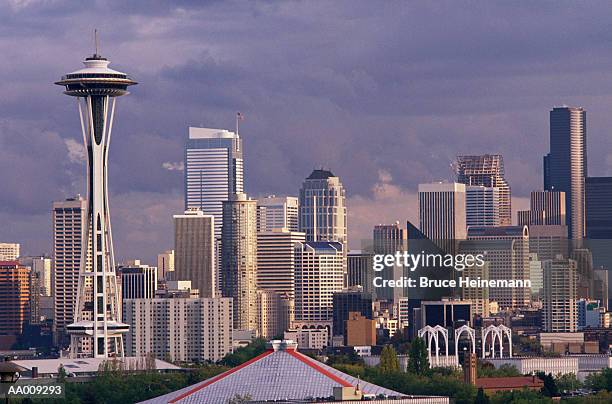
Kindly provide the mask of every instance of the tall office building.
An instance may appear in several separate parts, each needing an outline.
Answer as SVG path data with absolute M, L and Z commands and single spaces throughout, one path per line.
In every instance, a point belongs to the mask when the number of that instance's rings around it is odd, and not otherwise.
M 141 264 L 140 260 L 132 260 L 119 267 L 119 271 L 121 279 L 121 294 L 123 299 L 150 299 L 154 298 L 157 290 L 157 283 L 158 277 L 157 272 L 157 268 L 145 264 Z
M 479 185 L 466 186 L 466 226 L 501 226 L 502 223 L 500 211 L 501 189 L 496 187 L 487 187 Z
M 87 257 L 88 268 L 91 268 L 90 254 L 83 254 L 82 247 L 82 240 L 85 233 L 87 201 L 78 196 L 64 201 L 54 202 L 52 208 L 53 240 L 52 278 L 54 296 L 54 337 L 55 343 L 64 346 L 67 338 L 66 326 L 74 321 L 75 309 L 81 259 L 82 255 Z
M 373 283 L 373 253 L 360 250 L 352 250 L 348 252 L 347 259 L 347 287 L 361 286 L 364 292 L 372 293 L 374 298 L 377 299 L 377 288 L 374 288 Z
M 586 111 L 582 108 L 562 106 L 553 108 L 550 112 L 550 151 L 544 158 L 544 189 L 551 191 L 561 191 L 566 193 L 567 222 L 570 238 L 575 239 L 582 239 L 585 234 L 585 179 L 587 175 L 587 148 Z
M 347 235 L 347 219 L 346 196 L 345 190 L 339 178 L 328 170 L 316 169 L 304 181 L 299 192 L 299 225 L 300 231 L 306 233 L 306 241 L 336 241 L 342 243 L 346 249 L 348 240 Z
M 530 280 L 529 251 L 529 232 L 527 226 L 479 227 L 475 226 L 468 229 L 467 242 L 462 244 L 462 250 L 466 253 L 483 254 L 485 262 L 488 263 L 489 280 L 505 280 L 522 281 L 522 287 L 519 283 L 514 287 L 489 287 L 489 299 L 498 303 L 501 308 L 519 308 L 529 306 L 532 291 L 528 285 Z
M 167 250 L 157 255 L 157 259 L 158 277 L 162 280 L 169 280 L 175 269 L 175 250 Z
M 294 296 L 295 266 L 295 247 L 298 243 L 306 241 L 304 233 L 285 230 L 277 228 L 271 231 L 261 232 L 257 232 L 257 288 L 264 290 L 282 293 L 287 293 L 292 299 Z
M 550 260 L 543 261 L 544 286 L 543 295 L 543 329 L 547 332 L 576 332 L 577 328 L 577 264 L 574 260 L 561 257 Z
M 373 230 L 373 244 L 374 254 L 396 254 L 396 252 L 402 253 L 407 250 L 407 231 L 400 226 L 399 222 L 392 224 L 380 224 L 375 226 Z M 383 299 L 397 303 L 402 298 L 407 296 L 405 289 L 393 287 L 379 287 L 376 291 L 376 295 L 378 299 Z M 392 266 L 386 266 L 379 275 L 388 280 L 395 279 L 401 279 L 404 274 L 404 270 L 403 266 L 397 265 Z
M 223 202 L 223 224 L 221 250 L 222 264 L 221 282 L 223 297 L 233 297 L 234 325 L 235 330 L 257 330 L 257 239 L 256 216 L 257 201 L 249 198 L 243 193 L 233 195 L 228 201 Z
M 184 157 L 185 165 L 184 175 L 185 187 L 185 210 L 192 208 L 200 208 L 204 213 L 215 217 L 215 239 L 221 238 L 222 218 L 223 210 L 222 203 L 237 193 L 242 193 L 244 184 L 242 140 L 238 134 L 227 130 L 189 127 L 189 137 L 186 144 Z
M 190 362 L 219 361 L 226 355 L 232 352 L 232 299 L 224 298 L 157 298 L 153 299 L 127 299 L 123 301 L 123 320 L 130 325 L 130 331 L 126 336 L 126 352 L 128 356 L 136 356 L 141 357 L 152 354 L 159 358 L 168 358 L 172 361 Z
M 585 184 L 586 230 L 586 238 L 591 239 L 612 239 L 612 177 L 587 177 Z
M 290 231 L 297 232 L 299 229 L 298 217 L 299 213 L 298 198 L 289 196 L 283 197 L 278 197 L 273 195 L 262 198 L 257 201 L 257 228 L 258 232 L 268 232 L 277 229 L 286 229 Z
M 192 282 L 192 287 L 198 289 L 200 297 L 208 298 L 214 297 L 218 289 L 215 265 L 215 254 L 214 239 L 215 217 L 211 215 L 206 214 L 197 208 L 192 208 L 179 215 L 174 215 L 175 245 L 174 251 L 175 269 L 172 275 L 173 280 L 188 280 Z
M 503 156 L 496 154 L 486 154 L 484 155 L 457 156 L 456 165 L 457 182 L 470 186 L 481 186 L 498 188 L 498 199 L 499 217 L 500 225 L 512 225 L 511 212 L 511 190 L 509 185 L 504 177 L 504 167 Z
M 328 326 L 331 332 L 331 324 L 333 317 L 333 294 L 342 291 L 344 282 L 344 246 L 341 242 L 313 241 L 307 241 L 296 245 L 295 296 L 295 322 L 297 327 L 314 325 L 319 326 Z
M 20 256 L 20 243 L 0 243 L 0 261 L 12 261 L 17 260 Z
M 565 193 L 558 191 L 532 191 L 530 195 L 530 209 L 525 211 L 517 211 L 518 221 L 518 225 L 545 225 L 566 226 L 566 216 Z
M 16 261 L 0 261 L 0 308 L 0 335 L 10 335 L 15 336 L 21 334 L 24 326 L 30 319 L 29 307 L 30 297 L 30 270 Z
M 455 240 L 461 240 L 466 238 L 466 196 L 465 185 L 461 183 L 432 183 L 430 184 L 418 184 L 419 217 L 420 229 L 425 236 L 437 244 L 451 243 Z M 447 249 L 448 246 L 439 245 L 442 249 Z
M 293 300 L 285 293 L 281 293 L 270 290 L 257 290 L 257 297 L 258 328 L 257 332 L 258 336 L 268 339 L 281 335 L 290 328 L 291 323 L 293 320 Z

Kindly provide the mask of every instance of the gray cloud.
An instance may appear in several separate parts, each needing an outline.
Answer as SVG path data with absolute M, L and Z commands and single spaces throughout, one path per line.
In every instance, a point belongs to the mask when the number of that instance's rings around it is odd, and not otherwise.
M 240 124 L 245 146 L 247 192 L 254 194 L 296 194 L 303 178 L 315 167 L 326 166 L 341 177 L 350 195 L 354 239 L 369 235 L 370 221 L 392 220 L 397 206 L 412 206 L 417 183 L 450 178 L 449 164 L 457 153 L 502 152 L 514 195 L 519 199 L 541 186 L 541 157 L 547 149 L 549 107 L 563 103 L 582 105 L 588 109 L 590 173 L 603 175 L 610 172 L 612 139 L 607 133 L 612 117 L 607 111 L 612 100 L 612 57 L 607 49 L 612 38 L 608 20 L 610 6 L 607 2 L 575 3 L 458 3 L 453 1 L 429 3 L 313 2 L 182 2 L 98 0 L 87 6 L 67 0 L 13 1 L 0 4 L 0 75 L 11 79 L 0 81 L 0 169 L 3 191 L 0 195 L 0 218 L 10 218 L 11 226 L 0 226 L 0 239 L 22 241 L 28 254 L 49 250 L 50 202 L 84 191 L 77 105 L 51 83 L 63 74 L 79 68 L 81 58 L 92 52 L 92 20 L 100 31 L 102 53 L 112 59 L 112 67 L 129 73 L 139 82 L 130 95 L 119 100 L 110 158 L 110 186 L 118 256 L 151 259 L 155 251 L 171 247 L 171 213 L 181 209 L 182 174 L 179 168 L 188 125 L 233 128 L 235 111 L 241 110 L 247 118 Z M 393 199 L 376 193 L 380 183 L 399 191 Z M 375 218 L 365 214 L 376 205 L 385 206 Z M 387 173 L 393 181 L 381 182 L 380 172 Z

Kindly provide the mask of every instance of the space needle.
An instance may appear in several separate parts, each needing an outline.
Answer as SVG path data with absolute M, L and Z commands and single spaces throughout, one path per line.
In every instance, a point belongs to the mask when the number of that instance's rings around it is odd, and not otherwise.
M 108 154 L 112 128 L 116 97 L 128 94 L 127 87 L 137 84 L 125 74 L 108 68 L 109 60 L 99 55 L 96 34 L 96 49 L 94 54 L 83 61 L 84 68 L 65 75 L 56 84 L 65 87 L 64 93 L 77 99 L 83 138 L 87 153 L 87 223 L 83 225 L 82 246 L 74 322 L 66 327 L 70 338 L 70 357 L 75 358 L 86 357 L 103 358 L 124 356 L 122 335 L 129 331 L 129 326 L 121 322 L 121 311 L 116 278 L 108 200 Z

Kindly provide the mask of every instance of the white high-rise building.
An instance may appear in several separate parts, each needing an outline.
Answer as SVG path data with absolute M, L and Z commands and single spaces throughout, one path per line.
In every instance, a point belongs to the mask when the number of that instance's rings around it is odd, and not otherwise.
M 74 321 L 75 309 L 82 249 L 82 238 L 84 234 L 83 226 L 87 223 L 86 216 L 87 201 L 78 196 L 64 201 L 54 202 L 52 208 L 53 240 L 52 280 L 54 299 L 54 339 L 57 344 L 64 345 L 66 337 L 66 326 Z
M 543 261 L 543 269 L 544 279 L 542 319 L 543 323 L 543 329 L 548 332 L 577 332 L 577 320 L 578 316 L 577 309 L 578 294 L 577 293 L 577 262 L 571 259 L 565 258 L 559 255 L 556 259 Z
M 173 361 L 187 362 L 218 361 L 232 351 L 232 299 L 226 298 L 157 298 L 153 299 L 123 299 L 123 321 L 130 325 L 130 331 L 126 336 L 126 352 L 128 356 L 144 356 L 152 354 L 159 358 L 168 358 Z
M 305 233 L 289 231 L 281 229 L 275 229 L 268 232 L 259 232 L 257 235 L 257 288 L 269 291 L 273 291 L 281 293 L 286 293 L 293 298 L 294 294 L 295 270 L 295 246 L 299 243 L 305 241 Z
M 496 227 L 474 226 L 468 228 L 467 241 L 461 244 L 462 251 L 474 254 L 483 254 L 484 260 L 488 265 L 489 274 L 488 279 L 493 280 L 505 280 L 522 281 L 523 286 L 509 287 L 489 287 L 489 299 L 498 303 L 501 308 L 519 308 L 528 306 L 531 298 L 529 251 L 529 232 L 527 226 L 500 226 Z
M 501 226 L 502 222 L 500 212 L 500 208 L 501 192 L 500 188 L 494 187 L 487 187 L 479 185 L 474 185 L 470 186 L 466 186 L 466 226 Z
M 345 190 L 339 178 L 327 170 L 317 169 L 312 172 L 308 178 L 304 181 L 299 193 L 299 223 L 300 231 L 306 233 L 306 241 L 336 241 L 342 243 L 346 251 L 348 239 L 347 234 L 347 218 L 346 195 Z
M 0 261 L 15 261 L 20 255 L 20 243 L 0 243 Z
M 322 241 L 316 242 L 308 241 L 295 246 L 295 326 L 299 328 L 307 324 L 314 325 L 331 325 L 333 318 L 333 294 L 343 290 L 344 280 L 344 257 L 343 244 L 339 242 L 332 242 Z
M 131 260 L 119 267 L 119 271 L 121 279 L 121 295 L 123 299 L 151 299 L 155 297 L 157 289 L 158 272 L 156 267 L 143 264 L 138 260 Z
M 274 229 L 288 229 L 286 230 L 297 232 L 299 228 L 298 218 L 299 210 L 298 198 L 289 196 L 283 197 L 279 197 L 272 195 L 257 200 L 257 228 L 258 232 L 268 232 Z
M 175 233 L 175 240 L 174 259 L 175 269 L 172 273 L 172 280 L 188 280 L 192 282 L 192 287 L 199 290 L 200 297 L 215 297 L 218 288 L 217 281 L 217 273 L 215 263 L 214 231 L 215 223 L 215 216 L 205 214 L 197 208 L 189 209 L 183 214 L 173 216 Z
M 204 213 L 215 217 L 215 238 L 220 240 L 221 234 L 223 208 L 222 203 L 237 193 L 242 193 L 244 184 L 242 140 L 239 135 L 229 130 L 189 127 L 189 136 L 185 148 L 185 168 L 184 172 L 185 182 L 185 209 L 200 208 Z
M 466 188 L 464 184 L 458 183 L 432 183 L 428 184 L 419 184 L 418 189 L 419 211 L 419 220 L 421 232 L 432 241 L 445 244 L 454 240 L 463 240 L 466 236 Z
M 157 258 L 157 262 L 158 274 L 159 278 L 163 280 L 168 280 L 170 275 L 172 274 L 175 269 L 175 254 L 174 250 L 167 250 L 162 253 L 158 254 Z

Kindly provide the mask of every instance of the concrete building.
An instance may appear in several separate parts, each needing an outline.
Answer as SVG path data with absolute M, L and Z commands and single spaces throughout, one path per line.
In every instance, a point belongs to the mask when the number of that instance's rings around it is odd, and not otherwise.
M 577 264 L 575 260 L 559 257 L 552 260 L 543 261 L 544 284 L 543 303 L 543 328 L 545 332 L 562 333 L 575 332 L 577 328 Z
M 365 317 L 358 312 L 350 312 L 347 320 L 346 321 L 346 346 L 369 346 L 376 345 L 376 321 L 370 318 Z
M 121 279 L 121 294 L 123 299 L 151 299 L 156 296 L 158 276 L 157 275 L 157 268 L 143 264 L 138 260 L 126 261 L 126 264 L 119 267 L 119 271 Z
M 297 244 L 305 241 L 305 233 L 297 232 L 279 228 L 269 231 L 257 233 L 257 288 L 282 293 L 287 293 L 292 299 L 294 295 L 295 269 L 295 247 Z
M 258 318 L 257 322 L 258 326 L 257 332 L 258 336 L 265 338 L 271 338 L 282 335 L 286 330 L 290 328 L 293 317 L 294 303 L 287 293 L 281 293 L 269 290 L 257 290 L 257 312 Z
M 447 299 L 439 301 L 425 301 L 421 302 L 421 320 L 420 327 L 430 326 L 434 327 L 438 325 L 445 327 L 449 327 L 458 328 L 457 325 L 472 324 L 472 320 L 473 314 L 471 310 L 471 302 L 468 301 Z
M 455 165 L 457 177 L 457 182 L 469 186 L 481 186 L 489 188 L 497 188 L 497 191 L 491 191 L 491 194 L 498 194 L 490 196 L 497 200 L 499 216 L 499 225 L 511 225 L 511 190 L 509 185 L 504 177 L 504 169 L 503 156 L 496 154 L 486 154 L 484 155 L 472 155 L 458 156 Z
M 329 241 L 342 243 L 345 253 L 348 244 L 347 231 L 347 221 L 346 192 L 339 178 L 330 171 L 321 169 L 316 169 L 304 181 L 299 192 L 299 225 L 300 231 L 305 233 L 307 241 Z
M 124 299 L 123 304 L 123 321 L 130 325 L 130 331 L 125 338 L 126 353 L 130 356 L 145 356 L 152 353 L 157 358 L 168 358 L 173 361 L 186 362 L 219 361 L 227 354 L 232 352 L 232 298 L 157 298 L 155 299 Z
M 466 237 L 466 198 L 465 185 L 461 183 L 433 183 L 429 184 L 419 184 L 418 189 L 419 211 L 419 224 L 421 232 L 445 251 L 452 252 L 456 240 L 464 240 Z
M 207 214 L 196 208 L 187 210 L 184 214 L 173 216 L 174 224 L 174 246 L 175 269 L 172 275 L 172 280 L 190 280 L 194 288 L 198 289 L 201 297 L 215 297 L 218 289 L 215 262 L 215 248 L 214 239 L 215 217 Z
M 517 211 L 518 225 L 543 225 L 566 226 L 566 205 L 565 192 L 543 190 L 545 191 L 532 191 L 530 195 L 530 209 L 526 211 Z
M 591 239 L 612 239 L 612 177 L 587 177 L 585 180 L 585 195 L 586 225 L 586 238 Z
M 0 243 L 0 261 L 13 261 L 17 260 L 20 256 L 20 243 Z
M 221 238 L 223 208 L 222 203 L 230 198 L 234 194 L 243 192 L 244 182 L 243 153 L 242 140 L 238 134 L 224 129 L 217 129 L 189 127 L 189 133 L 185 148 L 184 162 L 185 200 L 185 210 L 192 208 L 198 208 L 206 214 L 214 216 L 214 235 L 216 240 Z
M 298 198 L 289 196 L 278 197 L 273 195 L 262 198 L 257 200 L 257 232 L 269 232 L 275 229 L 285 229 L 289 231 L 295 232 L 299 231 L 299 207 Z
M 30 319 L 30 271 L 27 267 L 20 265 L 18 261 L 0 261 L 0 308 L 0 335 L 16 336 L 21 334 L 24 326 Z
M 373 261 L 373 254 L 370 252 L 359 250 L 352 250 L 348 252 L 347 261 L 347 287 L 361 286 L 364 292 L 372 293 L 374 299 L 377 299 L 376 289 L 373 285 L 373 273 L 372 269 Z
M 83 251 L 82 237 L 85 233 L 84 227 L 87 223 L 86 214 L 87 203 L 82 197 L 78 196 L 64 201 L 53 202 L 52 211 L 53 242 L 52 278 L 54 301 L 54 343 L 64 347 L 67 343 L 67 337 L 66 326 L 74 321 L 75 308 L 80 266 L 82 254 L 87 257 L 91 256 Z M 90 268 L 90 262 L 88 257 L 88 268 Z
M 488 187 L 481 185 L 470 185 L 466 187 L 466 226 L 501 226 L 504 222 L 501 218 L 501 204 L 502 192 L 501 188 L 495 187 Z
M 585 235 L 585 179 L 588 175 L 587 166 L 587 145 L 586 112 L 582 107 L 554 107 L 550 112 L 550 151 L 544 158 L 544 190 L 565 192 L 567 213 L 567 223 L 570 239 L 582 239 Z
M 402 253 L 408 249 L 407 234 L 407 230 L 401 227 L 399 222 L 391 224 L 381 224 L 374 226 L 373 233 L 373 246 L 374 254 L 396 254 L 397 251 Z M 378 299 L 383 299 L 394 302 L 398 302 L 398 300 L 407 296 L 407 290 L 402 288 L 382 287 L 376 288 L 376 295 Z M 397 265 L 385 267 L 380 274 L 384 279 L 400 279 L 404 274 L 404 267 Z M 367 270 L 372 272 L 372 266 Z
M 157 260 L 158 276 L 160 280 L 170 280 L 175 269 L 175 250 L 167 250 L 157 255 Z
M 39 282 L 38 288 L 40 296 L 44 296 L 48 297 L 52 296 L 53 287 L 52 282 L 52 258 L 41 256 L 28 256 L 18 258 L 19 263 L 31 269 L 31 273 L 35 275 Z
M 223 224 L 221 250 L 222 255 L 221 289 L 224 297 L 233 297 L 234 328 L 238 330 L 257 330 L 257 240 L 256 213 L 257 201 L 247 198 L 246 194 L 242 193 L 231 196 L 231 200 L 223 202 Z
M 316 242 L 308 241 L 296 245 L 295 250 L 296 267 L 295 272 L 295 323 L 300 323 L 305 327 L 311 325 L 324 325 L 330 328 L 333 318 L 333 297 L 334 293 L 342 291 L 344 283 L 344 257 L 343 244 L 339 242 L 330 242 L 322 241 Z
M 529 303 L 531 298 L 529 256 L 529 232 L 527 226 L 478 227 L 474 226 L 468 229 L 468 242 L 461 248 L 467 252 L 484 255 L 484 259 L 488 264 L 489 280 L 521 281 L 514 287 L 489 287 L 489 299 L 498 303 L 501 308 L 515 308 L 526 307 Z

